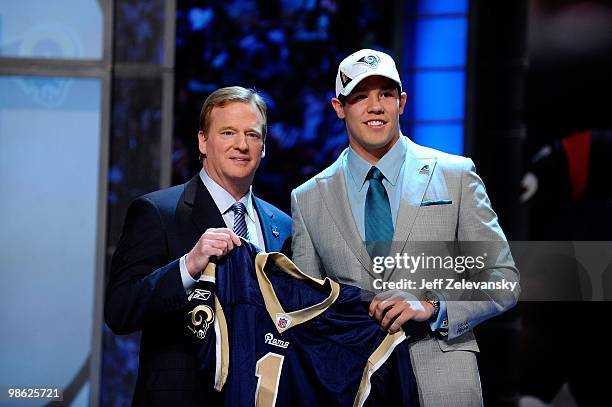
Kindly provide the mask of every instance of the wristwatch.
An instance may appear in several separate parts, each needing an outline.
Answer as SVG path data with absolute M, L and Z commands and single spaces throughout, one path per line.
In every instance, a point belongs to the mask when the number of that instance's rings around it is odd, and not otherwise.
M 434 312 L 430 318 L 430 320 L 436 321 L 435 320 L 437 319 L 440 309 L 440 301 L 438 296 L 434 293 L 430 291 L 427 291 L 423 293 L 422 301 L 426 302 L 430 304 L 434 307 Z

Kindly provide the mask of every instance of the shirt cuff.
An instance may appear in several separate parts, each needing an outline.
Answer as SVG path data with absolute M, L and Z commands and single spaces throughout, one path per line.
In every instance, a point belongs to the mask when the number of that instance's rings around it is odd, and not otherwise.
M 195 284 L 197 282 L 189 273 L 186 264 L 186 254 L 180 258 L 179 265 L 182 283 L 185 290 L 187 291 L 191 289 Z
M 440 309 L 436 320 L 431 322 L 430 325 L 431 330 L 434 331 L 447 332 L 448 328 L 447 306 L 446 301 L 440 300 Z

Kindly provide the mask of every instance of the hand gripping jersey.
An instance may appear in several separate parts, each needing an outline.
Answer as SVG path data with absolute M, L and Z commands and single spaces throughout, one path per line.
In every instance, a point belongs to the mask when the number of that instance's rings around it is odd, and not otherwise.
M 362 291 L 356 287 L 340 284 L 328 278 L 321 280 L 304 275 L 284 254 L 259 252 L 255 246 L 244 242 L 216 264 L 210 263 L 189 297 L 190 307 L 187 317 L 187 332 L 192 338 L 202 369 L 208 372 L 211 390 L 220 391 L 225 406 L 338 406 L 387 405 L 418 406 L 418 395 L 405 333 L 401 331 L 392 336 L 381 331 L 377 322 L 368 315 L 368 303 L 362 300 Z

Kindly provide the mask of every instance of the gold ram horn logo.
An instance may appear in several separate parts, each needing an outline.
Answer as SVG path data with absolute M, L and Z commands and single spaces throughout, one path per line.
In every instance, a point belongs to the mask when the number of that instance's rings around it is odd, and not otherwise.
M 191 314 L 191 323 L 193 327 L 188 327 L 189 330 L 195 334 L 198 339 L 205 339 L 207 331 L 209 327 L 214 321 L 214 313 L 211 307 L 207 305 L 197 305 L 193 310 L 188 313 Z

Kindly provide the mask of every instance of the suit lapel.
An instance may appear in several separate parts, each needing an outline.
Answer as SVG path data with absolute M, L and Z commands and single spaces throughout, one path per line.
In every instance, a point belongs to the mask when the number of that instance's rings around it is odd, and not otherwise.
M 356 225 L 348 200 L 348 195 L 346 187 L 346 182 L 341 165 L 344 155 L 342 153 L 338 159 L 329 170 L 328 176 L 324 175 L 316 178 L 316 182 L 333 221 L 335 225 L 340 232 L 346 243 L 363 267 L 374 277 L 377 276 L 372 272 L 371 261 Z
M 267 252 L 279 251 L 281 247 L 280 243 L 284 241 L 284 237 L 281 234 L 281 230 L 274 220 L 274 214 L 260 202 L 262 201 L 253 195 L 253 201 L 259 219 L 264 240 L 265 248 Z
M 205 187 L 200 178 L 199 173 L 186 184 L 183 203 L 191 210 L 190 218 L 197 228 L 200 235 L 207 229 L 213 227 L 226 227 L 225 223 L 221 214 L 208 191 Z
M 408 158 L 406 162 L 406 166 L 402 183 L 402 188 L 400 204 L 397 216 L 397 220 L 393 240 L 397 242 L 402 242 L 407 241 L 411 232 L 423 198 L 436 164 L 435 158 Z
M 182 216 L 188 216 L 192 224 L 197 228 L 195 242 L 203 234 L 205 230 L 212 227 L 217 228 L 227 227 L 221 213 L 209 192 L 201 181 L 199 174 L 196 174 L 185 186 L 182 205 L 179 209 L 183 212 Z M 267 251 L 277 251 L 281 249 L 280 243 L 284 241 L 284 237 L 281 234 L 281 229 L 274 221 L 274 214 L 269 209 L 265 207 L 257 197 L 253 196 L 253 200 L 260 222 L 265 244 Z
M 436 166 L 436 157 L 421 157 L 417 156 L 414 145 L 409 141 L 406 157 L 405 166 L 402 182 L 400 206 L 398 210 L 396 225 L 393 238 L 395 244 L 392 248 L 393 254 L 403 252 L 410 235 L 422 201 Z M 385 276 L 385 279 L 390 279 L 395 269 Z

